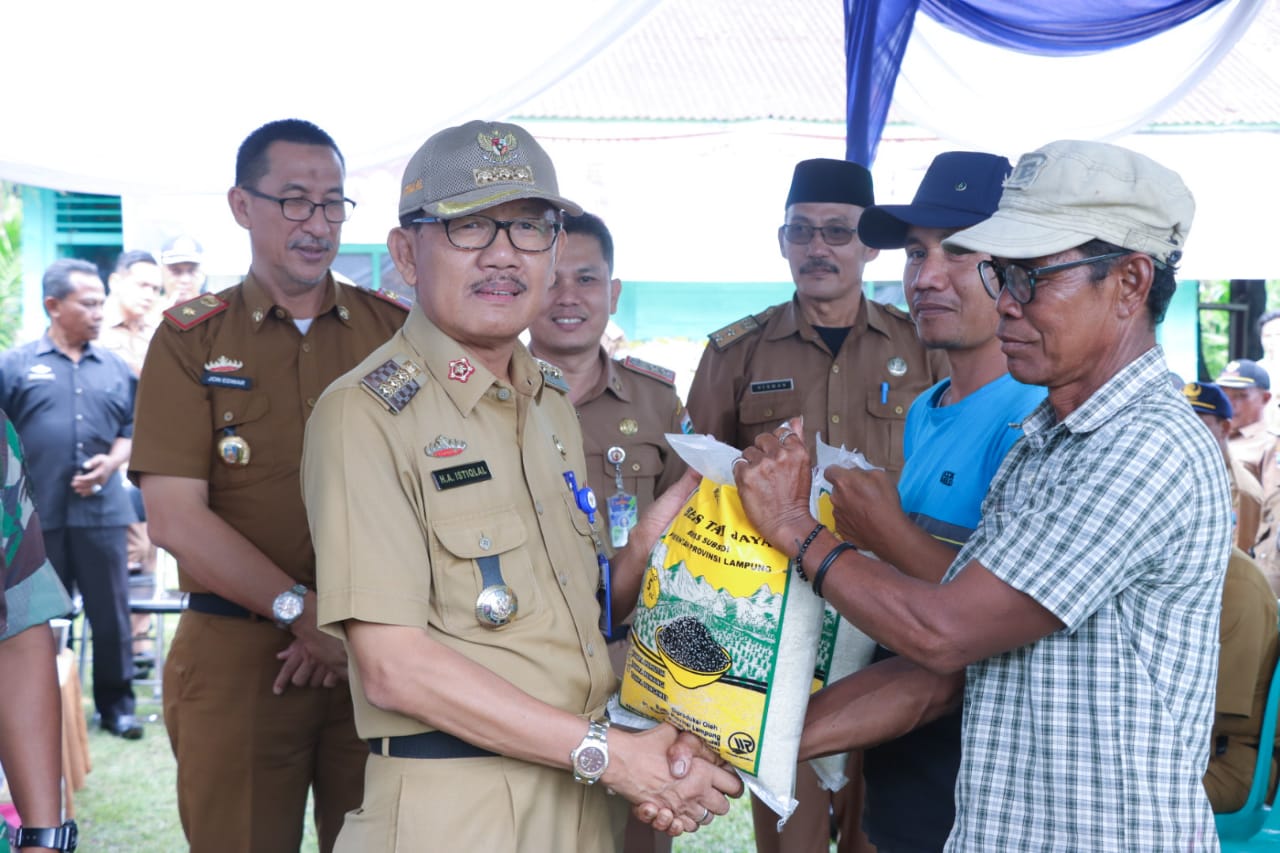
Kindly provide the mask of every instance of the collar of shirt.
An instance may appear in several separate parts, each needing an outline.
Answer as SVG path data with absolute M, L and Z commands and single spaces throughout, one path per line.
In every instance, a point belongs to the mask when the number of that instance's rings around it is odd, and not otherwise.
M 267 318 L 275 313 L 277 307 L 275 302 L 250 272 L 244 279 L 241 289 L 242 297 L 255 331 L 260 330 Z M 325 288 L 325 297 L 316 315 L 317 318 L 331 312 L 346 326 L 350 326 L 351 313 L 346 303 L 349 295 L 345 286 L 338 283 L 330 271 L 319 287 Z M 282 319 L 292 323 L 294 319 L 286 310 L 280 309 L 283 313 Z
M 50 336 L 47 329 L 40 339 L 35 351 L 36 356 L 40 356 L 55 353 L 64 358 L 70 359 L 64 352 L 55 345 Z M 92 340 L 85 343 L 82 354 L 82 358 L 91 358 L 97 361 L 102 360 L 94 347 Z
M 1168 381 L 1168 372 L 1162 348 L 1156 345 L 1126 365 L 1061 422 L 1063 428 L 1074 433 L 1085 433 L 1093 431 L 1108 422 L 1120 411 L 1146 393 L 1146 388 L 1153 383 L 1164 384 L 1173 396 L 1179 394 Z M 1059 423 L 1047 397 L 1023 422 L 1023 435 L 1028 436 L 1051 429 Z
M 467 416 L 494 385 L 505 386 L 481 363 L 459 343 L 448 336 L 426 317 L 419 305 L 415 304 L 404 324 L 402 333 L 425 369 L 442 388 L 461 414 Z M 540 367 L 522 343 L 517 341 L 512 356 L 511 370 L 514 391 L 535 398 L 543 388 L 543 377 Z M 452 379 L 452 365 L 464 360 L 473 370 L 464 380 Z
M 580 406 L 590 402 L 602 395 L 606 390 L 623 402 L 630 402 L 631 398 L 622 379 L 621 371 L 615 361 L 609 357 L 607 352 L 601 345 L 598 354 L 601 364 L 601 371 L 600 376 L 595 385 L 587 394 L 582 397 L 578 404 Z

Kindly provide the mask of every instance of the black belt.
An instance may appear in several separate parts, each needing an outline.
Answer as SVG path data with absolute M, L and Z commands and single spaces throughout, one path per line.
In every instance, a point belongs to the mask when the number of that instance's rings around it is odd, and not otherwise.
M 187 600 L 187 609 L 201 613 L 243 619 L 263 620 L 259 615 L 243 607 L 217 595 L 209 593 L 189 593 Z
M 372 754 L 390 757 L 403 758 L 434 759 L 491 757 L 497 754 L 469 743 L 442 731 L 433 731 L 412 735 L 367 739 Z

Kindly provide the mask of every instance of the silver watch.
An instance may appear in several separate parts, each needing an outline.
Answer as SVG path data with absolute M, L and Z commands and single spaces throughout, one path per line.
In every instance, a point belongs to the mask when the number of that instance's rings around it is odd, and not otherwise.
M 304 607 L 304 598 L 307 592 L 307 587 L 302 584 L 297 584 L 278 595 L 274 600 L 272 607 L 272 614 L 277 626 L 283 629 L 287 629 L 302 615 Z
M 586 735 L 576 749 L 570 754 L 574 780 L 585 785 L 591 785 L 597 782 L 605 772 L 609 763 L 607 736 L 609 723 L 607 719 L 602 721 L 591 721 Z

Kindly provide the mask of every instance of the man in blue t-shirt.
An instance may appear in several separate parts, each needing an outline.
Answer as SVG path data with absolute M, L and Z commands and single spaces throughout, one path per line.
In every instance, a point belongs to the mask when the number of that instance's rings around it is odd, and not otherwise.
M 927 171 L 911 205 L 869 206 L 859 225 L 859 237 L 871 248 L 906 248 L 903 286 L 921 342 L 947 354 L 952 374 L 917 398 L 909 411 L 904 438 L 905 464 L 896 488 L 884 471 L 849 472 L 860 499 L 836 513 L 839 531 L 905 573 L 937 583 L 960 547 L 978 525 L 982 500 L 1007 451 L 1022 434 L 1018 423 L 1046 396 L 1045 388 L 1023 385 L 1010 377 L 996 332 L 998 317 L 994 303 L 984 289 L 976 265 L 987 256 L 943 250 L 943 238 L 985 219 L 995 211 L 1010 164 L 1004 157 L 968 151 L 939 154 Z M 942 850 L 954 820 L 954 787 L 960 759 L 960 711 L 963 671 L 945 679 L 904 669 L 891 651 L 878 646 L 873 665 L 836 684 L 812 700 L 801 757 L 865 746 L 866 802 L 862 827 L 881 853 Z

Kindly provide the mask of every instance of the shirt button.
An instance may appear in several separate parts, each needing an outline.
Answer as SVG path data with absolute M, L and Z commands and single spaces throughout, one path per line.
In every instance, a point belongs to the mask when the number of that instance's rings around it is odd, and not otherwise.
M 316 404 L 316 398 L 312 397 L 308 397 L 306 402 L 308 406 L 313 408 Z
M 83 389 L 78 387 L 77 387 L 75 391 L 76 394 L 79 395 L 83 393 Z
M 499 388 L 497 392 L 497 396 L 500 401 L 506 401 L 510 399 L 511 393 L 508 389 L 504 388 Z
M 75 420 L 80 421 L 82 421 L 84 417 L 82 414 L 76 414 L 75 419 Z
M 562 573 L 558 577 L 559 583 L 563 586 L 567 586 L 568 582 L 568 576 Z
M 903 407 L 901 406 L 896 406 L 894 410 L 896 414 L 900 414 L 899 415 L 903 413 Z
M 840 372 L 840 368 L 838 364 L 833 364 L 832 367 L 832 372 L 837 374 Z
M 274 313 L 277 318 L 284 319 L 286 318 L 286 311 L 282 308 L 278 307 L 274 309 Z
M 231 411 L 226 411 L 228 412 L 224 412 L 223 417 L 224 422 L 228 422 L 232 420 L 234 416 Z
M 535 510 L 539 515 L 543 514 L 543 504 L 539 501 L 534 503 Z
M 304 353 L 309 353 L 311 350 L 311 344 L 308 342 L 304 342 L 301 348 Z
M 632 470 L 637 472 L 640 471 L 641 467 L 639 463 L 632 463 L 631 468 Z
M 586 652 L 588 656 L 594 656 L 594 646 L 593 642 L 588 642 L 586 648 Z
M 772 417 L 773 415 L 773 410 L 771 409 L 765 409 L 763 414 L 767 417 Z
M 833 414 L 830 419 L 832 423 L 838 424 L 840 421 L 840 416 L 837 414 Z

